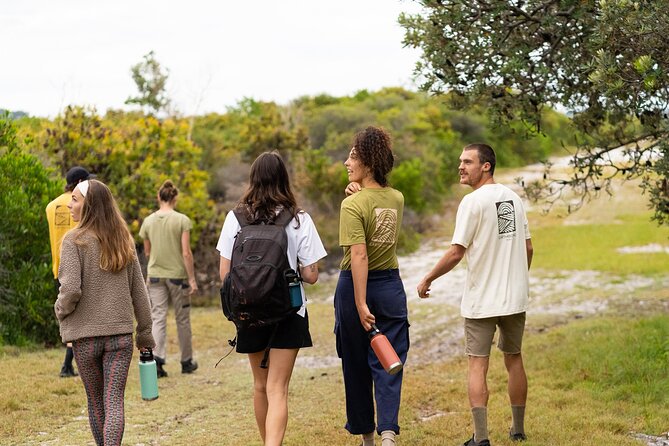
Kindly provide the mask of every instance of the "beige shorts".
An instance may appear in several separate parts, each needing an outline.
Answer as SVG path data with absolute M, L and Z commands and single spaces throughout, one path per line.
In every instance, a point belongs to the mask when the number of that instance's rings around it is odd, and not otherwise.
M 465 330 L 465 353 L 470 356 L 486 357 L 490 355 L 492 345 L 496 327 L 499 327 L 499 334 L 498 347 L 503 353 L 510 354 L 517 354 L 521 352 L 522 342 L 526 317 L 526 312 L 516 314 L 479 319 L 471 319 L 465 318 L 464 328 Z

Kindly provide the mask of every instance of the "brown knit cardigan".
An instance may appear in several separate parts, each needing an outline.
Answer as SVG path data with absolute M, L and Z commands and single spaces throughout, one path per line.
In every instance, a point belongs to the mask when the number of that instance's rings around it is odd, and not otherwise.
M 116 273 L 105 271 L 100 268 L 100 245 L 98 239 L 93 234 L 73 229 L 64 236 L 61 248 L 61 257 L 58 276 L 60 283 L 59 295 L 54 307 L 57 318 L 60 324 L 60 332 L 63 342 L 68 342 L 83 338 L 133 333 L 133 314 L 137 321 L 136 344 L 138 348 L 155 348 L 155 343 L 152 333 L 152 323 L 150 305 L 147 291 L 138 260 L 136 256 L 124 269 Z M 78 232 L 81 244 L 73 242 Z

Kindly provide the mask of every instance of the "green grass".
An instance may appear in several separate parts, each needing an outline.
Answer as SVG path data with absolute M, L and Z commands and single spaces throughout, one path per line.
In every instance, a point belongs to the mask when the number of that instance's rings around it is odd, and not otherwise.
M 649 221 L 649 213 L 619 216 L 620 223 L 612 223 L 550 226 L 540 226 L 531 230 L 535 253 L 532 268 L 552 269 L 593 270 L 604 271 L 620 274 L 651 274 L 666 273 L 669 268 L 669 255 L 664 252 L 640 254 L 631 254 L 619 253 L 616 249 L 631 246 L 643 246 L 653 243 L 665 246 L 669 245 L 669 227 L 660 227 Z
M 526 339 L 525 358 L 530 384 L 527 419 L 528 445 L 639 444 L 628 435 L 630 431 L 658 434 L 666 430 L 666 421 L 669 417 L 669 379 L 667 371 L 669 320 L 665 315 L 643 319 L 604 317 L 576 321 L 540 334 L 529 331 Z M 215 445 L 259 445 L 251 403 L 251 374 L 244 356 L 234 353 L 214 369 L 213 364 L 228 350 L 224 341 L 234 333 L 217 308 L 196 308 L 193 315 L 196 353 L 202 367 L 191 377 L 179 374 L 174 326 L 170 323 L 169 378 L 160 381 L 160 398 L 152 402 L 142 401 L 139 393 L 137 363 L 133 362 L 126 392 L 126 432 L 123 444 Z M 59 349 L 31 351 L 5 348 L 2 355 L 4 385 L 0 394 L 0 411 L 3 421 L 0 444 L 42 444 L 57 445 L 92 444 L 86 415 L 86 399 L 80 379 L 59 379 L 57 374 L 63 351 Z M 401 414 L 401 445 L 432 445 L 459 444 L 472 430 L 466 394 L 466 361 L 461 357 L 444 360 L 438 357 L 423 363 L 412 363 L 411 357 L 419 357 L 420 345 L 413 345 L 406 371 Z M 313 368 L 297 365 L 290 389 L 290 416 L 285 445 L 329 444 L 334 445 L 356 444 L 344 430 L 344 403 L 342 378 L 338 367 Z M 491 357 L 489 426 L 493 445 L 510 445 L 505 436 L 510 420 L 501 354 L 495 351 Z M 316 347 L 300 353 L 314 361 L 334 355 L 331 304 L 315 303 L 311 306 L 312 330 Z
M 546 354 L 538 355 L 532 363 L 534 376 L 547 384 L 544 388 L 548 391 L 558 391 L 573 395 L 582 395 L 593 404 L 608 405 L 607 418 L 619 426 L 619 433 L 626 433 L 631 430 L 658 434 L 666 430 L 666 421 L 669 414 L 669 371 L 667 367 L 669 352 L 669 317 L 662 315 L 639 320 L 631 318 L 597 318 L 576 322 L 530 341 L 532 347 L 546 349 Z

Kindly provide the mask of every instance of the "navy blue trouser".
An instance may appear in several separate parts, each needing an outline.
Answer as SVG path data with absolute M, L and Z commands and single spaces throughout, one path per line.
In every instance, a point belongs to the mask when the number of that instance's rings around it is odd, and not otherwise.
M 352 434 L 361 434 L 371 432 L 375 429 L 374 418 L 374 399 L 376 399 L 377 415 L 377 433 L 390 429 L 399 435 L 398 419 L 403 371 L 391 376 L 385 371 L 371 348 L 368 336 L 361 324 L 355 304 L 353 284 L 351 271 L 341 271 L 334 296 L 336 345 L 338 356 L 341 358 L 345 389 L 347 422 L 345 428 Z M 367 287 L 367 304 L 371 312 L 375 317 L 377 326 L 387 337 L 403 363 L 405 363 L 409 346 L 409 325 L 407 314 L 406 294 L 398 270 L 369 271 Z

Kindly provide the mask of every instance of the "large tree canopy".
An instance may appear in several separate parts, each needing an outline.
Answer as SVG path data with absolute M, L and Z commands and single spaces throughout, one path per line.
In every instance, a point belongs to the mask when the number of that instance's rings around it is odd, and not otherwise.
M 565 107 L 576 125 L 573 140 L 565 142 L 578 148 L 572 157 L 573 175 L 552 181 L 550 170 L 541 184 L 527 185 L 539 197 L 552 202 L 561 198 L 566 190 L 575 191 L 581 200 L 600 190 L 610 190 L 612 177 L 641 178 L 659 223 L 669 223 L 669 188 L 667 184 L 669 163 L 669 0 L 422 0 L 423 12 L 415 15 L 401 15 L 400 22 L 406 30 L 404 44 L 422 49 L 422 59 L 415 68 L 426 90 L 436 93 L 450 92 L 449 97 L 461 106 L 478 105 L 487 107 L 498 124 L 521 119 L 531 131 L 541 131 L 544 107 Z

